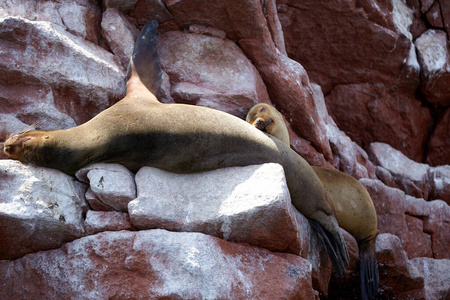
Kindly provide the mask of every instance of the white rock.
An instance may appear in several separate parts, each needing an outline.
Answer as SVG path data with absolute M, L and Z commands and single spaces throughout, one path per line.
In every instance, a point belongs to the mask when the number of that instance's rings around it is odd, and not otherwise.
M 132 224 L 141 229 L 161 228 L 178 231 L 194 231 L 216 236 L 232 241 L 249 243 L 277 251 L 285 251 L 298 254 L 305 247 L 299 236 L 308 237 L 309 233 L 301 232 L 298 228 L 285 179 L 283 168 L 276 163 L 243 167 L 235 167 L 188 175 L 176 174 L 153 168 L 147 167 L 140 169 L 136 176 L 138 198 L 130 202 L 128 208 Z
M 118 211 L 127 211 L 128 203 L 132 200 L 136 198 L 136 187 L 134 179 L 134 174 L 124 167 L 124 166 L 116 164 L 105 164 L 94 164 L 82 169 L 78 171 L 75 175 L 79 180 L 90 184 L 91 192 L 102 202 L 108 206 Z
M 83 215 L 87 208 L 83 195 L 86 188 L 72 177 L 57 170 L 25 165 L 17 161 L 9 160 L 0 160 L 0 200 L 0 235 L 1 239 L 0 248 L 0 259 L 16 258 L 31 252 L 60 247 L 63 243 L 85 235 Z

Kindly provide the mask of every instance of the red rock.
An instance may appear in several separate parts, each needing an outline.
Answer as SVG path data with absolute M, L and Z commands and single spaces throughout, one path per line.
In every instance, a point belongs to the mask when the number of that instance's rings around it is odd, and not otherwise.
M 435 28 L 444 28 L 440 6 L 438 1 L 435 1 L 434 3 L 426 13 L 426 17 L 431 26 Z
M 412 22 L 412 11 L 401 1 L 392 1 L 385 4 L 368 1 L 361 1 L 357 3 L 350 1 L 328 3 L 324 2 L 319 3 L 313 0 L 299 2 L 291 0 L 280 0 L 278 4 L 286 4 L 286 9 L 278 14 L 283 27 L 288 55 L 303 65 L 308 72 L 311 80 L 321 85 L 327 95 L 335 85 L 377 82 L 391 83 L 398 80 L 402 68 L 415 69 L 417 67 L 408 65 L 408 59 L 412 45 L 412 37 L 407 29 Z M 401 81 L 417 82 L 418 71 L 412 76 Z M 400 85 L 407 85 L 406 82 L 399 82 Z
M 172 96 L 176 102 L 200 105 L 222 110 L 237 116 L 244 118 L 250 108 L 258 102 L 268 102 L 269 98 L 264 84 L 255 68 L 236 45 L 230 41 L 208 36 L 196 34 L 189 34 L 178 32 L 168 32 L 161 35 L 159 51 L 161 65 L 164 71 L 169 75 L 172 86 L 171 91 Z
M 102 34 L 106 40 L 107 43 L 112 52 L 118 57 L 122 65 L 125 69 L 127 68 L 132 54 L 135 41 L 139 33 L 138 29 L 135 27 L 116 9 L 111 8 L 103 12 L 101 25 L 102 29 Z
M 404 299 L 426 299 L 423 297 L 424 291 L 424 277 L 409 260 L 402 248 L 399 238 L 390 234 L 381 234 L 377 236 L 376 249 L 377 259 L 379 263 L 379 267 L 380 285 L 378 297 L 382 299 L 391 299 L 395 298 Z
M 318 85 L 312 83 L 313 93 L 313 97 L 319 116 L 320 123 L 324 124 L 326 136 L 328 138 L 333 154 L 333 158 L 332 162 L 334 167 L 348 174 L 357 178 L 375 178 L 375 168 L 368 158 L 367 153 L 355 143 L 342 131 L 338 127 L 334 121 L 329 115 L 321 89 Z
M 444 259 L 440 260 L 425 258 L 415 258 L 411 260 L 411 261 L 414 266 L 422 273 L 424 277 L 424 281 L 425 299 L 450 299 L 450 273 L 447 271 L 450 270 L 450 259 Z
M 28 253 L 32 253 L 37 251 L 57 248 L 68 242 L 85 235 L 83 215 L 87 208 L 83 195 L 86 188 L 72 177 L 57 170 L 24 165 L 18 161 L 8 160 L 0 160 L 0 260 L 18 258 Z
M 429 164 L 433 166 L 444 165 L 450 165 L 450 135 L 448 134 L 450 131 L 450 108 L 447 108 L 440 118 L 436 122 L 435 128 L 428 142 L 428 149 L 426 161 Z
M 362 179 L 360 181 L 366 188 L 372 199 L 376 209 L 378 221 L 378 228 L 381 233 L 389 233 L 398 236 L 402 242 L 403 248 L 410 258 L 418 256 L 429 256 L 438 259 L 449 257 L 450 241 L 450 207 L 445 202 L 438 200 L 430 201 L 405 195 L 401 190 L 388 187 L 378 180 Z
M 336 86 L 326 98 L 327 107 L 330 114 L 336 122 L 339 128 L 345 132 L 353 141 L 367 150 L 370 143 L 375 142 L 381 142 L 386 143 L 401 151 L 410 158 L 416 161 L 422 161 L 424 155 L 423 150 L 432 121 L 429 109 L 422 107 L 420 102 L 411 95 L 405 95 L 383 84 L 353 84 Z
M 132 200 L 136 198 L 136 185 L 134 179 L 134 174 L 123 166 L 118 164 L 110 164 L 103 163 L 99 164 L 93 164 L 78 171 L 75 175 L 79 180 L 90 184 L 90 191 L 96 196 L 95 198 L 102 202 L 106 207 L 110 207 L 118 211 L 126 212 L 128 209 L 128 203 Z
M 429 195 L 429 174 L 430 168 L 428 165 L 418 163 L 406 157 L 399 151 L 391 147 L 390 145 L 381 143 L 371 143 L 368 150 L 369 156 L 373 162 L 382 168 L 377 167 L 379 178 L 382 179 L 384 183 L 393 187 L 399 188 L 405 192 L 406 194 L 421 198 L 428 199 Z
M 429 178 L 431 194 L 430 197 L 432 199 L 440 199 L 450 205 L 450 165 L 444 165 L 446 166 L 441 166 L 430 169 Z
M 114 211 L 109 212 L 88 210 L 86 216 L 85 225 L 87 234 L 92 235 L 100 232 L 107 231 L 133 230 L 135 230 L 134 226 L 131 225 L 129 216 L 127 213 L 123 213 Z
M 415 42 L 418 54 L 419 61 L 422 69 L 422 73 L 421 90 L 426 100 L 434 105 L 441 106 L 448 106 L 450 103 L 450 53 L 446 31 L 430 29 L 421 35 Z
M 132 299 L 139 298 L 158 299 L 167 298 L 196 299 L 200 298 L 221 299 L 227 298 L 234 299 L 252 298 L 257 299 L 314 299 L 314 291 L 311 285 L 311 266 L 308 261 L 298 256 L 288 254 L 274 253 L 258 248 L 230 243 L 214 237 L 196 233 L 175 233 L 162 230 L 139 231 L 106 232 L 83 238 L 67 244 L 61 249 L 36 253 L 14 261 L 0 261 L 0 270 L 2 284 L 0 299 L 16 299 L 26 297 L 31 297 L 43 299 L 70 298 L 97 299 L 102 298 L 123 298 Z
M 63 30 L 59 27 L 46 22 L 38 22 L 10 17 L 1 21 L 0 32 L 0 46 L 4 54 L 0 60 L 0 81 L 5 85 L 15 84 L 19 81 L 23 85 L 27 84 L 50 87 L 58 110 L 68 114 L 78 123 L 86 121 L 119 99 L 123 97 L 125 90 L 124 71 L 114 56 L 100 47 L 84 40 Z

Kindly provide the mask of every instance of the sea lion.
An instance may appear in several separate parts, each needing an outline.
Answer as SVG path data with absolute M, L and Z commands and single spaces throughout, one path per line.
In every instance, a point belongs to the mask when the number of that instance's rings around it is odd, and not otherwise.
M 377 294 L 379 277 L 375 252 L 375 239 L 378 234 L 377 225 L 377 217 L 374 205 L 369 194 L 363 185 L 357 180 L 351 176 L 342 172 L 336 170 L 315 166 L 311 166 L 314 171 L 331 197 L 335 209 L 336 217 L 338 224 L 355 238 L 359 247 L 361 293 L 362 299 L 371 299 Z M 255 127 L 283 141 L 287 146 L 291 146 L 287 128 L 280 113 L 275 107 L 261 103 L 252 107 L 247 115 L 246 120 Z
M 271 135 L 277 138 L 289 146 L 290 145 L 289 138 L 289 134 L 283 118 L 281 113 L 272 106 L 264 103 L 260 103 L 253 106 L 249 111 L 246 117 L 246 121 L 248 122 L 258 129 Z
M 348 252 L 335 217 L 333 205 L 329 196 L 319 179 L 307 162 L 282 142 L 258 130 L 243 120 L 223 112 L 203 107 L 180 104 L 162 104 L 141 80 L 160 81 L 159 63 L 154 58 L 156 46 L 155 40 L 147 37 L 156 35 L 156 21 L 146 25 L 139 36 L 133 53 L 126 97 L 84 124 L 73 128 L 62 130 L 40 130 L 27 132 L 10 138 L 5 142 L 4 152 L 11 157 L 27 163 L 58 169 L 68 174 L 73 174 L 81 168 L 94 163 L 105 162 L 122 164 L 133 172 L 144 166 L 150 166 L 177 173 L 193 173 L 234 166 L 242 166 L 272 162 L 281 164 L 284 168 L 293 205 L 322 230 L 321 235 L 328 241 L 327 250 L 334 267 L 339 274 L 343 273 L 348 262 Z M 140 64 L 152 64 L 153 70 L 141 78 L 139 73 Z

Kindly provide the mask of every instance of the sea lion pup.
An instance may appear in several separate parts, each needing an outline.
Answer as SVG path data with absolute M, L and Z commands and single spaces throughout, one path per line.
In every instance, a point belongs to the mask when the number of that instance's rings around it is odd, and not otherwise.
M 312 166 L 313 170 L 319 178 L 331 197 L 334 205 L 338 225 L 355 237 L 359 247 L 361 293 L 362 299 L 371 299 L 377 294 L 379 277 L 375 252 L 375 240 L 378 233 L 376 212 L 370 196 L 364 186 L 357 180 L 351 176 L 339 171 L 322 167 Z M 252 107 L 247 115 L 246 120 L 255 127 L 281 140 L 288 146 L 290 146 L 289 133 L 281 115 L 275 107 L 261 103 Z
M 163 104 L 158 102 L 155 96 L 142 82 L 139 72 L 139 55 L 133 55 L 130 77 L 127 83 L 127 93 L 126 97 L 87 122 L 79 126 L 64 130 L 32 131 L 8 139 L 5 143 L 5 153 L 23 162 L 58 169 L 68 174 L 73 174 L 78 170 L 88 165 L 101 162 L 121 164 L 134 172 L 143 166 L 150 166 L 177 173 L 193 173 L 234 166 L 244 166 L 272 162 L 281 164 L 284 168 L 287 182 L 293 204 L 303 215 L 317 223 L 325 239 L 330 239 L 328 251 L 336 271 L 342 275 L 348 262 L 348 252 L 335 217 L 333 205 L 329 196 L 319 179 L 306 161 L 282 142 L 258 130 L 243 120 L 229 114 L 217 110 L 196 106 L 180 104 Z M 156 35 L 156 28 L 150 23 L 144 27 L 136 45 L 135 54 L 153 53 L 157 43 L 149 35 Z M 147 74 L 145 80 L 160 78 L 156 74 Z

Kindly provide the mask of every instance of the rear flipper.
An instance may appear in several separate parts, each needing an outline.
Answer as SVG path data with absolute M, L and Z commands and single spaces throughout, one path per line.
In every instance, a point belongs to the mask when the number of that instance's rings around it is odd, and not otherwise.
M 343 238 L 340 233 L 336 236 L 330 233 L 325 231 L 321 225 L 316 221 L 309 219 L 310 224 L 323 239 L 328 254 L 332 263 L 334 269 L 341 278 L 345 271 L 345 267 L 349 262 L 349 258 L 346 246 Z
M 366 300 L 372 299 L 378 292 L 379 282 L 379 278 L 378 267 L 375 252 L 375 241 L 376 237 L 359 242 L 358 243 L 359 248 L 360 266 L 361 299 Z
M 158 38 L 157 33 L 158 21 L 153 20 L 145 25 L 136 41 L 128 69 L 127 80 L 131 77 L 133 67 L 138 75 L 140 80 L 153 95 L 157 96 L 160 88 L 161 82 L 162 74 L 157 51 L 157 44 Z

